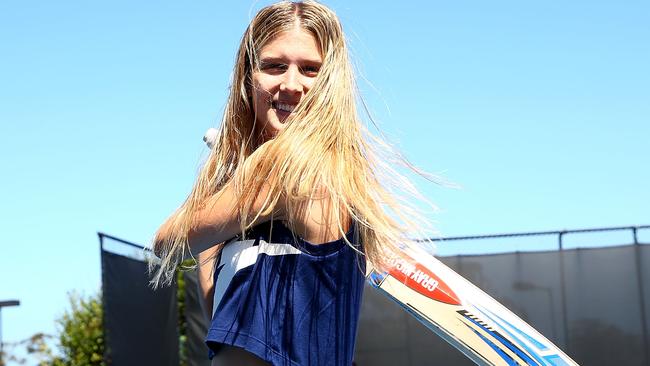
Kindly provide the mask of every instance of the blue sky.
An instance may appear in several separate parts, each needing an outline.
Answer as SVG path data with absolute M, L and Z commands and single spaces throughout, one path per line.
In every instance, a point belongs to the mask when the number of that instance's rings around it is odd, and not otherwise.
M 409 159 L 428 172 L 441 173 L 463 189 L 450 189 L 416 180 L 423 193 L 440 207 L 440 212 L 431 216 L 443 236 L 609 226 L 650 224 L 649 155 L 647 148 L 650 131 L 650 3 L 643 1 L 448 2 L 342 1 L 326 1 L 342 18 L 354 59 L 363 75 L 358 84 L 378 123 Z M 23 305 L 3 311 L 3 338 L 13 342 L 39 332 L 55 333 L 54 319 L 66 309 L 68 290 L 89 294 L 99 291 L 100 268 L 97 230 L 139 243 L 147 243 L 160 223 L 186 196 L 206 151 L 201 139 L 205 130 L 218 124 L 224 105 L 235 49 L 252 12 L 269 2 L 171 2 L 6 1 L 0 7 L 0 183 L 2 240 L 0 244 L 0 299 L 19 298 Z M 456 244 L 439 248 L 441 254 L 499 250 Z M 531 249 L 523 242 L 507 249 Z

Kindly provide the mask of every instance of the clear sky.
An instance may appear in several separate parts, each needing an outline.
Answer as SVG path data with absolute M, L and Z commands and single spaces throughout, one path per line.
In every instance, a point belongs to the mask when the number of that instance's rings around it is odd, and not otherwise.
M 396 1 L 324 1 L 339 14 L 346 29 L 353 56 L 364 77 L 358 83 L 378 122 L 409 159 L 428 172 L 440 173 L 463 188 L 455 190 L 417 181 L 419 188 L 442 209 L 433 217 L 442 236 L 650 224 L 650 152 L 650 2 L 644 1 Z M 0 300 L 19 298 L 22 306 L 3 310 L 3 337 L 12 342 L 39 332 L 54 333 L 54 320 L 67 307 L 66 292 L 76 290 L 89 295 L 100 290 L 98 230 L 138 243 L 148 243 L 158 225 L 186 196 L 206 151 L 201 139 L 206 129 L 219 124 L 238 41 L 252 14 L 268 1 L 78 1 L 8 0 L 0 5 L 0 244 Z M 439 248 L 441 254 L 491 250 L 496 248 L 467 248 L 456 244 Z

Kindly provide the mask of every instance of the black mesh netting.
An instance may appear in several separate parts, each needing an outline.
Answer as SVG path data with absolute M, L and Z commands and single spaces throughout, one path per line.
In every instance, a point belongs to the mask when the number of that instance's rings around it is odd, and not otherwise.
M 546 252 L 446 257 L 441 260 L 494 297 L 559 346 L 581 365 L 597 366 L 624 365 L 628 366 L 649 365 L 646 353 L 649 346 L 647 337 L 650 288 L 650 247 L 642 244 L 615 247 L 579 249 Z M 408 315 L 397 305 L 372 289 L 367 287 L 361 315 L 356 360 L 357 366 L 410 365 L 472 365 L 473 363 Z M 560 265 L 564 260 L 564 281 Z
M 564 350 L 580 364 L 593 366 L 608 365 L 648 365 L 648 336 L 650 304 L 650 245 L 629 245 L 612 247 L 540 252 L 444 257 L 444 262 L 504 304 Z M 103 251 L 105 316 L 110 360 L 112 365 L 179 365 L 176 296 L 174 287 L 153 291 L 149 289 L 145 262 Z M 473 365 L 464 356 L 423 326 L 382 294 L 368 287 L 362 304 L 355 358 L 356 366 L 407 365 Z M 207 325 L 196 289 L 196 273 L 186 272 L 185 316 L 187 323 L 186 357 L 189 365 L 209 365 L 206 346 L 203 342 Z
M 153 291 L 148 285 L 147 264 L 142 261 L 102 250 L 104 320 L 104 326 L 106 337 L 106 360 L 109 365 L 123 366 L 127 365 L 178 366 L 178 344 L 176 291 L 174 286 Z

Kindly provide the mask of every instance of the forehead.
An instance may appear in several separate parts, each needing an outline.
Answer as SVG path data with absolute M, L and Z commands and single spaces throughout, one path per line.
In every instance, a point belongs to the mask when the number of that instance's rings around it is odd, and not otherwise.
M 311 33 L 299 27 L 295 27 L 290 30 L 283 32 L 279 34 L 262 48 L 260 54 L 260 59 L 282 59 L 317 62 L 322 62 L 322 57 L 316 40 Z

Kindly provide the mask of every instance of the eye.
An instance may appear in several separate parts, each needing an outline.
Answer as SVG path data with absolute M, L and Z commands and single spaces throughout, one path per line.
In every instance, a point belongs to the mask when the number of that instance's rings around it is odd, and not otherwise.
M 320 66 L 312 65 L 306 65 L 301 67 L 301 72 L 305 75 L 310 77 L 314 77 L 318 75 L 320 68 Z
M 271 62 L 262 62 L 260 66 L 260 70 L 266 73 L 273 74 L 277 74 L 285 72 L 287 70 L 287 66 L 286 64 Z

